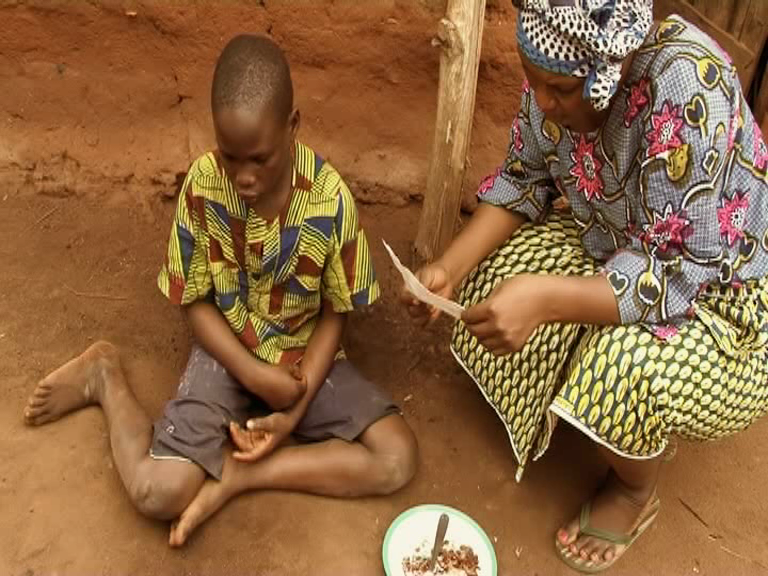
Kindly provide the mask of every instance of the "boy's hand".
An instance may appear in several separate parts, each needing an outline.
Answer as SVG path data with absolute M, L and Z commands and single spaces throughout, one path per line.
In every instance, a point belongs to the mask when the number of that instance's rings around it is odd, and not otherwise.
M 245 429 L 235 422 L 230 422 L 230 436 L 236 447 L 233 457 L 238 461 L 247 462 L 254 462 L 269 455 L 285 441 L 296 426 L 296 422 L 289 412 L 276 412 L 266 417 L 249 420 Z
M 452 298 L 454 287 L 448 272 L 444 267 L 437 263 L 433 263 L 426 266 L 419 270 L 415 275 L 418 279 L 427 289 L 436 294 L 445 298 Z M 407 306 L 409 314 L 421 325 L 426 325 L 434 321 L 440 314 L 440 310 L 430 306 L 418 300 L 403 286 L 401 293 L 401 302 Z
M 307 382 L 298 365 L 284 365 L 266 366 L 265 371 L 259 374 L 257 381 L 248 388 L 252 392 L 259 396 L 275 411 L 285 410 L 295 405 L 304 395 L 307 389 Z

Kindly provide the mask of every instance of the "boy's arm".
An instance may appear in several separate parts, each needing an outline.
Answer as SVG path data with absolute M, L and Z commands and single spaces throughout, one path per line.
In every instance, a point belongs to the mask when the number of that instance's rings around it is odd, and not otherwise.
M 324 302 L 318 323 L 310 338 L 300 365 L 302 375 L 306 378 L 307 390 L 301 399 L 290 411 L 296 425 L 303 418 L 308 406 L 324 382 L 332 367 L 341 342 L 346 323 L 347 314 L 334 311 L 333 307 L 329 302 Z
M 289 372 L 270 365 L 253 356 L 239 340 L 217 307 L 212 303 L 200 300 L 184 307 L 183 310 L 195 338 L 206 351 L 215 359 L 237 380 L 253 394 L 264 397 L 265 382 L 273 382 L 280 385 L 292 385 L 293 378 Z
M 338 174 L 327 163 L 324 168 L 326 187 L 329 191 L 335 187 L 338 200 L 332 228 L 332 252 L 324 261 L 320 291 L 323 303 L 318 322 L 308 342 L 300 367 L 307 389 L 301 399 L 290 410 L 274 413 L 264 418 L 250 419 L 245 431 L 235 424 L 230 425 L 231 436 L 237 448 L 234 458 L 245 461 L 255 461 L 276 449 L 295 428 L 328 375 L 338 352 L 346 321 L 347 313 L 359 307 L 372 304 L 379 296 L 381 290 L 376 280 L 366 237 L 360 225 L 353 196 Z
M 332 304 L 325 302 L 317 325 L 311 336 L 301 363 L 301 371 L 307 386 L 306 392 L 293 408 L 284 412 L 276 412 L 266 417 L 249 420 L 245 430 L 236 423 L 230 423 L 230 435 L 236 447 L 233 457 L 237 460 L 248 462 L 256 461 L 275 451 L 294 430 L 305 414 L 310 403 L 325 380 L 335 360 L 344 330 L 347 314 L 334 311 Z

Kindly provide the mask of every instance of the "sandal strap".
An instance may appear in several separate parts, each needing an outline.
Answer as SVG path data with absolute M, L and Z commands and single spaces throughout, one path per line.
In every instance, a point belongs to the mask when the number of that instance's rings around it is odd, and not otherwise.
M 646 507 L 648 503 L 657 498 L 656 490 L 655 487 L 649 499 L 641 500 L 634 496 L 627 487 L 616 475 L 612 470 L 610 470 L 602 486 L 604 488 L 610 484 L 613 488 L 617 489 L 618 494 L 624 499 L 636 507 L 642 509 Z
M 582 507 L 580 515 L 579 528 L 580 534 L 590 536 L 617 545 L 630 545 L 636 537 L 638 532 L 648 524 L 650 520 L 654 518 L 660 507 L 660 502 L 658 497 L 654 496 L 652 502 L 645 513 L 638 520 L 637 526 L 632 532 L 623 534 L 595 528 L 590 525 L 591 501 L 585 503 Z M 649 503 L 644 503 L 644 508 Z
M 580 525 L 579 530 L 580 534 L 594 537 L 607 542 L 618 545 L 627 545 L 632 541 L 632 534 L 621 534 L 594 528 L 589 524 L 591 509 L 591 502 L 587 502 L 582 507 L 580 517 Z

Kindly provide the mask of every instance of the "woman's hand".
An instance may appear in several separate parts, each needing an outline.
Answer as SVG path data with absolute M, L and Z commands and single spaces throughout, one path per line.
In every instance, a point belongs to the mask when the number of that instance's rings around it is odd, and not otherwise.
M 521 350 L 533 332 L 539 325 L 548 321 L 548 288 L 554 277 L 527 275 L 519 275 L 504 281 L 498 285 L 487 299 L 466 310 L 462 316 L 468 330 L 487 350 L 498 356 L 510 354 Z
M 418 271 L 417 277 L 428 290 L 442 297 L 451 298 L 455 289 L 460 285 L 463 280 L 479 263 L 500 246 L 525 222 L 525 216 L 516 213 L 499 206 L 481 203 L 467 224 L 461 230 L 438 260 Z M 439 316 L 440 311 L 420 303 L 404 288 L 400 299 L 408 306 L 410 315 L 423 325 L 433 321 Z
M 449 299 L 453 296 L 454 284 L 447 269 L 438 263 L 433 263 L 422 268 L 415 274 L 419 281 L 429 290 L 438 295 Z M 401 302 L 407 306 L 409 314 L 415 319 L 417 323 L 424 326 L 434 321 L 440 314 L 440 310 L 430 306 L 418 300 L 403 286 L 401 293 Z

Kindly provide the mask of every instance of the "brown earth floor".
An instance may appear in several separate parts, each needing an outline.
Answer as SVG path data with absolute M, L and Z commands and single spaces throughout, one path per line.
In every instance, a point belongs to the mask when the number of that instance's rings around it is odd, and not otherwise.
M 47 574 L 196 574 L 381 575 L 381 540 L 390 521 L 409 506 L 431 502 L 453 505 L 473 516 L 495 541 L 501 575 L 569 574 L 553 553 L 553 532 L 590 494 L 604 472 L 584 436 L 561 425 L 549 453 L 516 485 L 514 460 L 502 424 L 446 350 L 449 328 L 444 322 L 427 331 L 414 331 L 394 299 L 399 286 L 377 239 L 385 237 L 401 255 L 407 252 L 418 221 L 418 205 L 410 200 L 422 191 L 434 117 L 437 59 L 428 39 L 442 11 L 441 1 L 303 1 L 231 2 L 225 10 L 201 3 L 120 2 L 1 2 L 4 34 L 0 34 L 0 356 L 0 574 L 27 576 Z M 100 337 L 120 345 L 137 397 L 154 417 L 174 392 L 190 341 L 180 316 L 153 287 L 174 205 L 163 196 L 172 191 L 174 178 L 210 141 L 204 102 L 211 62 L 227 37 L 240 30 L 269 29 L 291 55 L 304 116 L 304 137 L 332 160 L 354 186 L 386 296 L 369 314 L 357 315 L 347 338 L 349 354 L 364 373 L 394 394 L 420 439 L 422 464 L 414 483 L 392 498 L 342 501 L 282 493 L 257 493 L 238 499 L 210 521 L 179 552 L 166 547 L 168 525 L 143 519 L 131 506 L 118 482 L 99 410 L 89 409 L 41 429 L 25 429 L 20 415 L 38 378 Z M 768 574 L 768 420 L 743 434 L 712 445 L 682 445 L 674 462 L 665 468 L 660 490 L 664 510 L 656 523 L 611 573 L 618 575 L 665 574 Z M 512 14 L 493 3 L 488 18 L 468 184 L 493 167 L 505 149 L 505 129 L 515 112 L 520 75 L 516 63 Z

